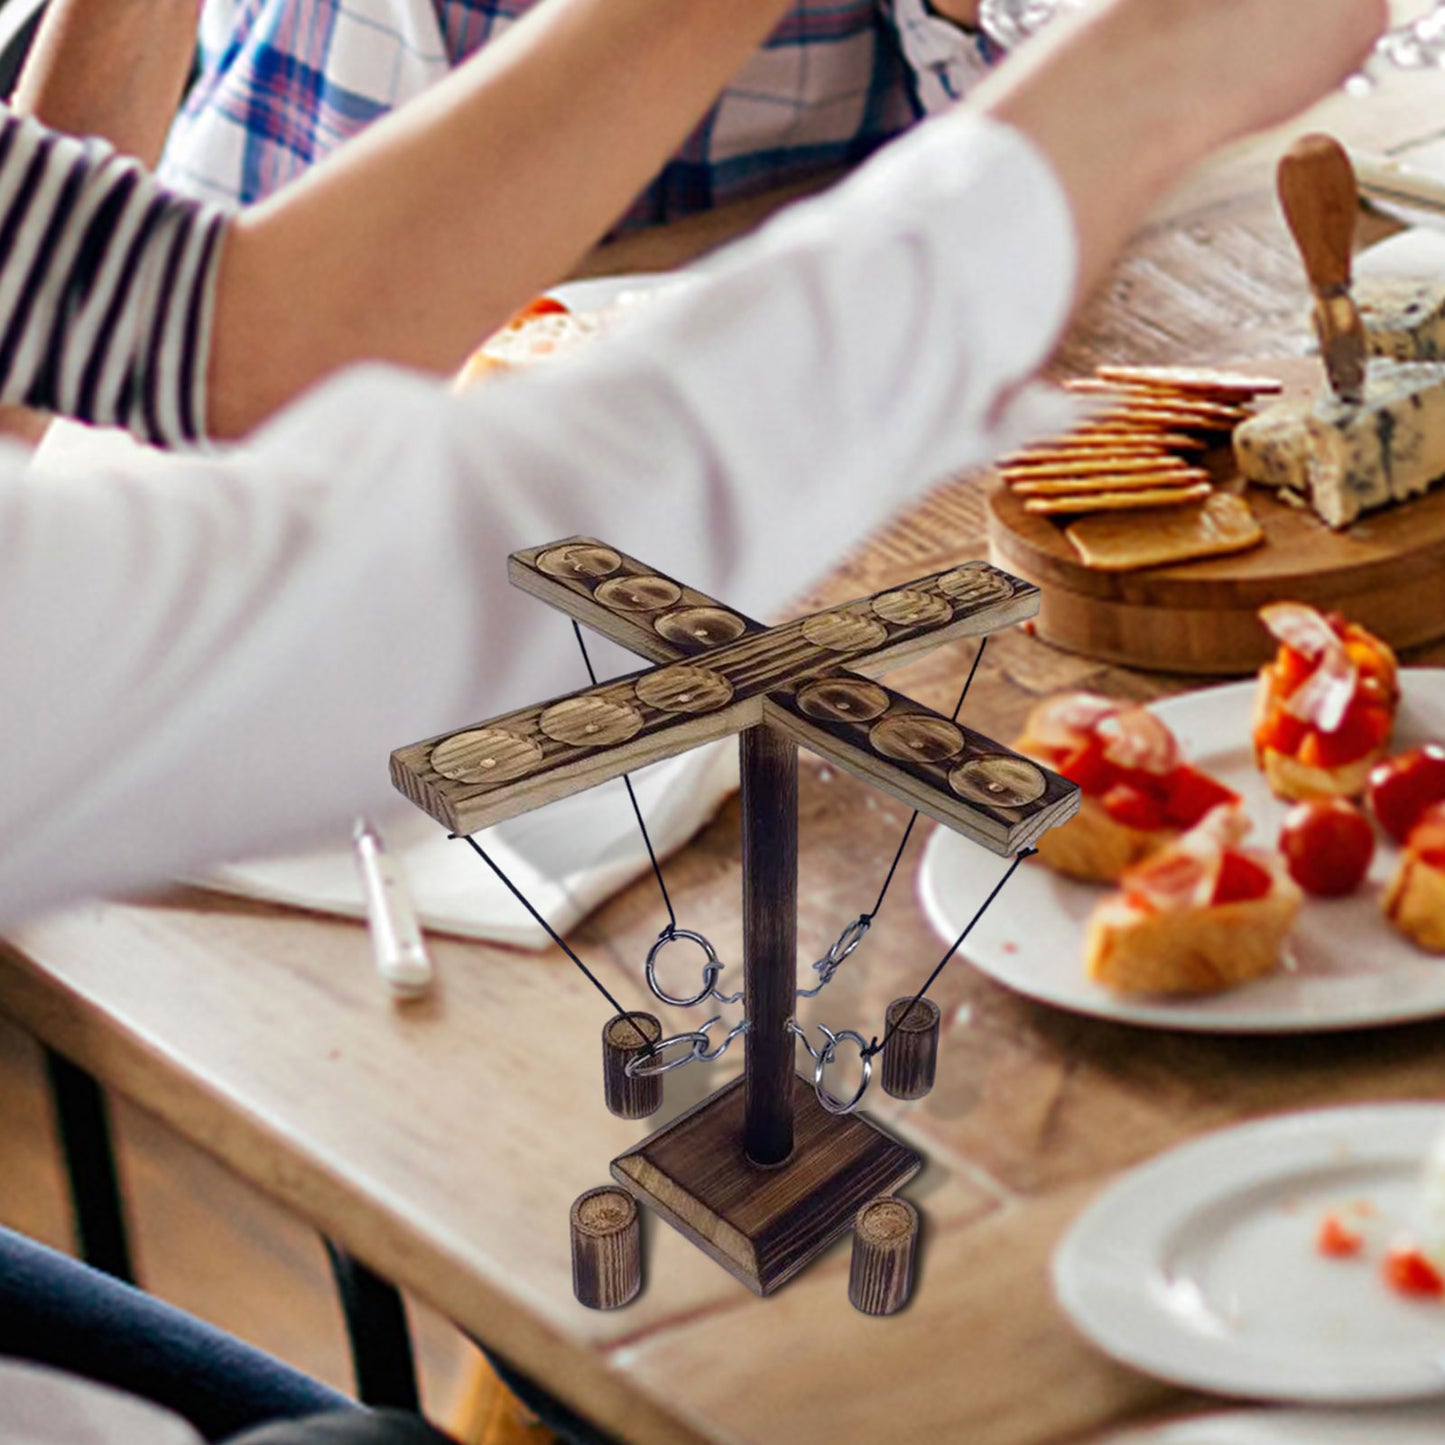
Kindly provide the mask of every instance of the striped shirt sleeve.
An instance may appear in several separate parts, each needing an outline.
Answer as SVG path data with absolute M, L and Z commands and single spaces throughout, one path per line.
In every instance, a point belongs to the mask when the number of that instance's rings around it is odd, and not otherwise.
M 120 156 L 104 141 L 63 136 L 29 119 L 0 109 L 0 401 L 29 405 L 92 422 L 122 426 L 148 442 L 166 445 L 197 442 L 205 432 L 205 385 L 217 268 L 228 212 L 167 191 L 134 160 Z

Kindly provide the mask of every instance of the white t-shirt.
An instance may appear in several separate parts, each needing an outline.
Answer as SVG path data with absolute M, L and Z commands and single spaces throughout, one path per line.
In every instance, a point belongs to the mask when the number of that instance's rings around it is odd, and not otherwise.
M 830 195 L 793 210 L 715 262 L 708 282 L 651 307 L 588 351 L 453 397 L 433 381 L 382 367 L 358 370 L 317 389 L 241 449 L 81 480 L 24 479 L 22 454 L 0 452 L 0 925 L 100 892 L 137 889 L 223 859 L 307 843 L 393 801 L 387 755 L 406 743 L 574 690 L 581 681 L 566 624 L 550 609 L 507 585 L 507 553 L 574 534 L 594 535 L 751 615 L 769 615 L 931 483 L 1015 443 L 1038 410 L 1020 387 L 1045 360 L 1068 315 L 1078 266 L 1071 214 L 1053 171 L 1019 132 L 961 112 L 922 124 Z

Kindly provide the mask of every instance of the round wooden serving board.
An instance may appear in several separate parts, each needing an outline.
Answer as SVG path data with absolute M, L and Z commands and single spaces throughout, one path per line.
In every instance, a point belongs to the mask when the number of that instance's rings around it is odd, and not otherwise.
M 1445 637 L 1445 486 L 1409 503 L 1368 514 L 1345 531 L 1331 530 L 1312 512 L 1282 503 L 1264 488 L 1249 488 L 1248 500 L 1265 533 L 1265 543 L 1246 552 L 1179 565 L 1116 573 L 1085 568 L 1058 522 L 1025 512 L 1021 500 L 996 480 L 988 499 L 990 556 L 995 565 L 1039 585 L 1042 595 L 1036 635 L 1066 650 L 1133 667 L 1177 673 L 1226 675 L 1250 672 L 1274 655 L 1274 643 L 1255 617 L 1260 606 L 1285 598 L 1340 611 L 1400 649 Z M 1288 395 L 1324 385 L 1317 359 L 1293 358 L 1239 363 L 1238 370 L 1281 377 Z M 1221 482 L 1238 481 L 1228 452 L 1212 459 Z

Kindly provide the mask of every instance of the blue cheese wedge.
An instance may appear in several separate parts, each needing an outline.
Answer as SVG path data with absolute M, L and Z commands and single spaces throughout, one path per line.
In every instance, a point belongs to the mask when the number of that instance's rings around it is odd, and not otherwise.
M 1313 399 L 1288 399 L 1277 403 L 1239 425 L 1233 435 L 1235 456 L 1241 474 L 1252 483 L 1304 495 L 1308 492 L 1307 460 L 1310 453 L 1309 433 L 1313 408 Z
M 1353 284 L 1352 293 L 1364 325 L 1370 354 L 1405 361 L 1445 361 L 1445 281 L 1437 279 L 1392 277 L 1361 277 Z
M 1318 396 L 1312 404 L 1282 403 L 1241 424 L 1235 431 L 1235 450 L 1241 473 L 1248 479 L 1302 497 L 1330 527 L 1347 527 L 1363 513 L 1406 500 L 1427 491 L 1445 472 L 1445 363 L 1377 361 L 1369 365 L 1363 404 L 1345 404 L 1329 392 Z

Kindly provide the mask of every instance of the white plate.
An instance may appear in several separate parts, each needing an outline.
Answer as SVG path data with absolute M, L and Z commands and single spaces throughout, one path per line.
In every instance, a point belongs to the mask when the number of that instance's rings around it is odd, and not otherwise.
M 1053 1279 L 1057 1300 L 1079 1329 L 1108 1354 L 1145 1372 L 1184 1385 L 1254 1398 L 1306 1403 L 1382 1403 L 1445 1395 L 1445 1302 L 1405 1299 L 1389 1289 L 1378 1276 L 1383 1247 L 1410 1222 L 1419 1192 L 1420 1162 L 1445 1121 L 1445 1104 L 1403 1104 L 1287 1114 L 1205 1136 L 1135 1169 L 1104 1192 L 1075 1222 L 1054 1254 Z M 1326 1259 L 1313 1246 L 1321 1214 L 1364 1202 L 1371 1206 L 1367 1251 L 1358 1259 Z
M 1445 1014 L 1445 959 L 1424 953 L 1388 926 L 1379 907 L 1380 893 L 1395 869 L 1398 851 L 1380 835 L 1367 881 L 1355 895 L 1337 901 L 1307 898 L 1279 973 L 1223 993 L 1181 999 L 1117 995 L 1087 980 L 1082 969 L 1082 946 L 1086 919 L 1107 889 L 1063 878 L 1036 861 L 1023 867 L 981 920 L 961 950 L 969 961 L 998 982 L 1035 999 L 1081 1013 L 1149 1026 L 1218 1032 L 1300 1032 L 1345 1029 L 1409 1021 Z M 1253 762 L 1249 728 L 1255 685 L 1252 681 L 1197 691 L 1158 703 L 1153 710 L 1173 728 L 1188 758 L 1240 794 L 1255 826 L 1251 839 L 1272 848 L 1287 805 L 1272 797 Z M 922 905 L 939 934 L 952 943 L 1000 875 L 1002 864 L 950 830 L 938 828 L 930 839 L 920 868 L 919 889 Z M 1403 697 L 1393 744 L 1396 751 L 1429 739 L 1445 739 L 1445 669 L 1406 669 L 1400 673 Z
M 1109 1437 L 1100 1445 L 1438 1445 L 1445 1440 L 1445 1409 L 1437 1405 L 1408 1405 L 1391 1408 L 1363 1409 L 1320 1409 L 1264 1408 L 1206 1414 Z
M 680 291 L 695 285 L 700 278 L 684 270 L 652 273 L 632 273 L 579 279 L 562 283 L 549 289 L 547 294 L 575 311 L 599 310 L 625 297 L 651 297 L 654 293 Z

